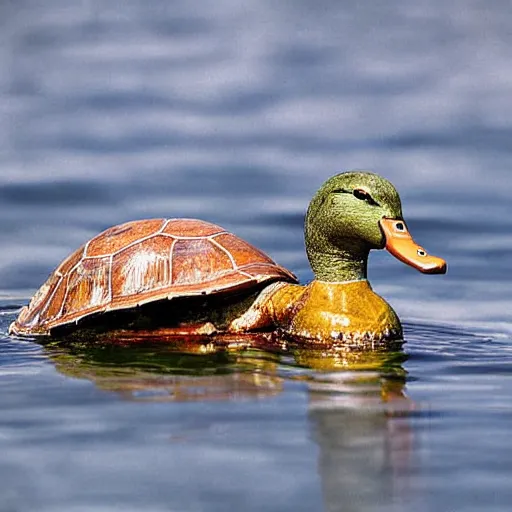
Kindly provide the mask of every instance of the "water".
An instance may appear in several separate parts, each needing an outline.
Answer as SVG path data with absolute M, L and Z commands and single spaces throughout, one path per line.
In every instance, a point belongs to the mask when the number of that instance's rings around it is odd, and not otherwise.
M 510 212 L 512 42 L 507 3 L 471 1 L 367 4 L 326 2 L 205 1 L 195 6 L 188 2 L 24 0 L 0 5 L 0 333 L 0 511 L 206 510 L 508 511 L 512 500 L 509 437 L 512 386 Z M 392 304 L 404 322 L 407 342 L 402 352 L 348 357 L 301 352 L 282 354 L 259 351 L 199 357 L 174 353 L 164 346 L 119 347 L 47 346 L 6 336 L 8 324 L 56 264 L 79 245 L 107 226 L 137 218 L 185 216 L 213 220 L 258 246 L 305 281 L 312 278 L 302 245 L 303 214 L 314 191 L 330 174 L 353 168 L 371 168 L 393 181 L 401 193 L 408 226 L 420 244 L 449 261 L 447 276 L 423 276 L 382 252 L 371 255 L 370 275 L 374 288 Z

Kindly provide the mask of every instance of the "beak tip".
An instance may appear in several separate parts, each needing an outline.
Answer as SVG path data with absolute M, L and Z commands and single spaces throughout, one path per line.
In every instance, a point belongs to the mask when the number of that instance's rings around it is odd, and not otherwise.
M 446 262 L 443 260 L 440 262 L 436 262 L 432 264 L 419 269 L 422 273 L 429 274 L 446 274 L 447 270 L 447 266 Z

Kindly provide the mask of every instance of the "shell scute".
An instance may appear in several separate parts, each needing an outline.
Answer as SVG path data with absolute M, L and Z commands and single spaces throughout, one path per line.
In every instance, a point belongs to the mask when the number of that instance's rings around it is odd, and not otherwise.
M 171 281 L 171 274 L 170 253 L 175 240 L 169 237 L 158 235 L 122 250 L 112 258 L 112 293 L 114 297 L 128 296 L 169 286 Z
M 63 316 L 69 315 L 73 316 L 77 313 L 96 308 L 106 305 L 110 298 L 110 256 L 105 258 L 83 259 L 70 273 L 68 277 L 67 290 L 67 294 L 63 304 L 62 313 Z
M 50 301 L 49 299 L 48 304 L 45 314 L 46 321 L 50 321 L 58 317 L 60 314 L 64 300 L 66 296 L 67 287 L 66 286 L 66 278 L 62 277 L 56 288 Z
M 194 240 L 176 240 L 172 253 L 172 281 L 173 285 L 188 285 L 197 284 L 216 279 L 222 275 L 233 270 L 233 265 L 228 253 L 207 239 L 200 239 Z
M 222 227 L 208 222 L 192 219 L 169 219 L 167 222 L 162 232 L 177 237 L 208 237 L 225 231 Z
M 265 263 L 261 263 L 257 262 L 253 264 L 248 264 L 240 268 L 241 272 L 248 274 L 253 277 L 258 281 L 265 280 L 267 275 L 271 272 L 275 272 L 283 276 L 287 277 L 289 281 L 293 282 L 297 282 L 296 276 L 286 269 L 282 267 L 275 264 Z
M 62 275 L 66 275 L 68 273 L 79 263 L 83 256 L 85 246 L 82 246 L 65 259 L 57 268 L 56 271 Z
M 165 219 L 148 219 L 150 220 L 134 221 L 109 228 L 92 239 L 87 246 L 86 257 L 95 257 L 114 254 L 131 244 L 158 232 L 164 225 Z
M 215 241 L 223 246 L 232 256 L 237 266 L 241 267 L 250 263 L 260 262 L 263 263 L 274 264 L 273 260 L 271 259 L 264 253 L 250 244 L 230 233 L 226 233 L 215 237 Z

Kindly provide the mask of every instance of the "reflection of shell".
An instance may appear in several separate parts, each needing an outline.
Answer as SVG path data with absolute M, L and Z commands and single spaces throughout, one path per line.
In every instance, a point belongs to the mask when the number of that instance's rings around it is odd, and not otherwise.
M 115 382 L 103 378 L 102 383 L 96 382 L 101 388 L 119 392 L 126 398 L 137 400 L 162 401 L 229 401 L 247 399 L 259 399 L 276 395 L 282 391 L 282 379 L 268 375 L 248 373 L 236 373 L 209 377 L 174 376 L 170 378 L 146 378 L 140 375 L 137 379 L 129 378 L 125 380 L 116 378 Z
M 270 258 L 253 246 L 213 224 L 193 219 L 153 219 L 131 222 L 111 228 L 97 236 L 62 262 L 11 326 L 10 331 L 15 334 L 46 335 L 54 328 L 75 322 L 86 316 L 107 311 L 131 308 L 150 302 L 169 298 L 216 293 L 229 293 L 269 281 L 298 282 L 290 272 L 274 263 Z
M 277 363 L 273 361 L 274 356 L 262 352 L 260 357 L 241 353 L 225 352 L 220 364 L 215 368 L 215 349 L 212 343 L 203 345 L 205 349 L 201 351 L 199 342 L 195 338 L 192 346 L 194 354 L 202 353 L 207 355 L 187 355 L 172 348 L 166 344 L 156 344 L 140 346 L 132 343 L 129 347 L 109 344 L 109 354 L 113 354 L 113 361 L 100 360 L 95 362 L 94 357 L 98 353 L 97 348 L 82 345 L 71 350 L 61 346 L 47 346 L 45 349 L 59 371 L 68 376 L 90 379 L 100 389 L 117 392 L 125 399 L 143 401 L 213 401 L 259 399 L 276 395 L 281 392 L 283 379 L 277 374 Z M 202 375 L 201 361 L 208 370 L 208 375 Z M 116 364 L 116 354 L 124 361 L 122 366 Z M 226 367 L 226 359 L 232 363 Z M 183 349 L 184 345 L 177 347 Z

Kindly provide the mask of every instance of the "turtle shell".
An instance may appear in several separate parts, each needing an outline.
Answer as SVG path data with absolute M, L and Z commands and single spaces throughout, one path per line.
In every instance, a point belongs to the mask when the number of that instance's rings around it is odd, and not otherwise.
M 52 329 L 72 323 L 92 314 L 130 308 L 158 300 L 218 293 L 228 293 L 269 281 L 297 282 L 296 277 L 253 246 L 217 225 L 194 219 L 152 219 L 130 222 L 109 228 L 85 244 L 61 263 L 36 293 L 28 306 L 24 307 L 10 327 L 10 333 L 25 335 L 48 335 Z

